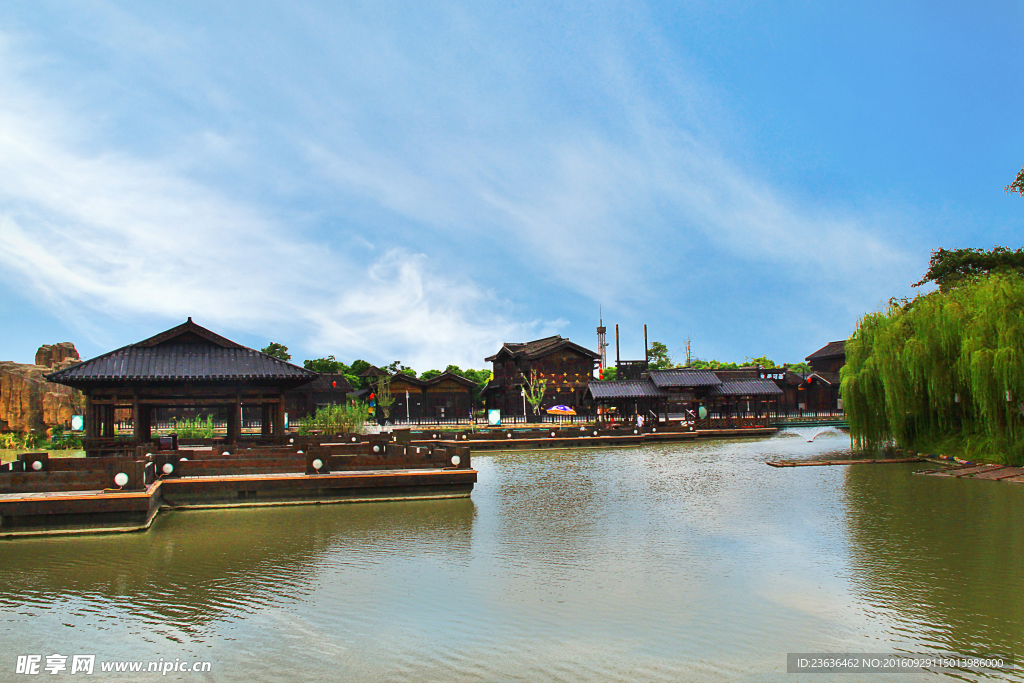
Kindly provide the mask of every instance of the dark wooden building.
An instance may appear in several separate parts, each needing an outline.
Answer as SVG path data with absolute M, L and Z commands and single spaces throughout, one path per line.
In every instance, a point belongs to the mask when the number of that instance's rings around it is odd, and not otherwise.
M 657 387 L 667 393 L 666 406 L 669 413 L 680 414 L 702 405 L 706 407 L 710 406 L 711 387 L 722 383 L 713 371 L 705 369 L 681 368 L 654 370 L 649 372 L 650 381 Z
M 771 380 L 760 377 L 757 367 L 735 370 L 713 371 L 704 369 L 680 368 L 648 371 L 643 379 L 591 383 L 588 392 L 603 414 L 613 407 L 617 415 L 628 418 L 640 414 L 648 418 L 655 417 L 676 419 L 680 416 L 695 417 L 702 406 L 710 414 L 720 417 L 743 416 L 763 417 L 777 410 L 778 402 L 783 393 Z
M 414 422 L 425 421 L 451 421 L 468 420 L 472 417 L 473 403 L 473 392 L 477 384 L 469 379 L 448 371 L 430 379 L 426 380 L 402 373 L 391 375 L 372 366 L 362 374 L 372 381 L 383 376 L 389 378 L 389 393 L 395 398 L 390 410 L 389 420 L 399 422 L 407 420 Z
M 601 355 L 597 353 L 558 335 L 524 343 L 505 343 L 499 351 L 485 360 L 492 363 L 493 377 L 483 391 L 487 409 L 501 409 L 503 415 L 524 415 L 522 388 L 532 370 L 536 370 L 539 378 L 547 380 L 544 398 L 540 406 L 541 410 L 554 405 L 566 405 L 573 408 L 583 409 L 588 399 L 587 390 Z
M 259 424 L 258 438 L 274 442 L 284 442 L 285 392 L 318 378 L 316 373 L 235 343 L 196 324 L 189 318 L 187 322 L 152 337 L 48 375 L 49 381 L 80 389 L 86 396 L 85 426 L 87 455 L 118 440 L 120 446 L 143 445 L 152 440 L 152 426 L 162 414 L 182 417 L 210 415 L 226 424 L 226 441 L 233 444 L 241 438 L 243 421 Z M 117 440 L 115 432 L 115 414 L 132 425 L 132 434 Z
M 845 364 L 845 340 L 836 341 L 830 342 L 825 346 L 804 358 L 815 372 L 823 372 L 838 373 Z
M 473 404 L 473 391 L 477 385 L 473 381 L 454 373 L 447 371 L 427 381 L 424 391 L 424 413 L 426 417 L 442 420 L 463 419 L 468 419 L 472 417 Z
M 406 420 L 415 421 L 421 420 L 426 414 L 425 398 L 424 393 L 428 382 L 413 376 L 402 373 L 397 373 L 391 377 L 390 393 L 396 398 L 391 410 L 391 419 L 398 421 Z
M 845 340 L 831 342 L 805 358 L 812 369 L 811 375 L 807 378 L 805 388 L 806 396 L 805 405 L 807 411 L 836 411 L 842 409 L 842 402 L 840 392 L 840 370 L 845 364 Z
M 623 419 L 627 420 L 640 414 L 647 417 L 664 415 L 670 394 L 646 378 L 637 380 L 594 381 L 588 385 L 588 395 L 598 410 L 598 414 L 607 420 Z
M 342 373 L 319 373 L 316 379 L 299 387 L 290 390 L 285 393 L 285 410 L 288 415 L 289 421 L 301 419 L 314 414 L 319 408 L 329 405 L 344 405 L 349 399 L 349 395 L 354 389 Z

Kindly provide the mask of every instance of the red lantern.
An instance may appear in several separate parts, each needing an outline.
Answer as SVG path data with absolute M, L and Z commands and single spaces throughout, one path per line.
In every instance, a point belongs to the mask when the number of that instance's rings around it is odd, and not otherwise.
M 370 401 L 375 399 L 375 394 L 373 393 L 372 392 L 369 396 Z
M 336 381 L 332 381 L 332 387 L 337 387 L 337 383 Z

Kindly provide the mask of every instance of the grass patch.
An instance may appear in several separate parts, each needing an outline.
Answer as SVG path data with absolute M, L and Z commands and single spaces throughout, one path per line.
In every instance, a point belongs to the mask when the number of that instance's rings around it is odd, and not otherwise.
M 12 449 L 0 449 L 0 462 L 10 462 L 16 460 L 19 453 L 32 452 L 47 452 L 54 458 L 85 457 L 85 451 L 80 449 Z

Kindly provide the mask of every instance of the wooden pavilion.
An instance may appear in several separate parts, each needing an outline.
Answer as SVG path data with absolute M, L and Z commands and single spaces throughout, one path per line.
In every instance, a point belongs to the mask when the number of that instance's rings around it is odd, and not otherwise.
M 486 401 L 486 407 L 500 409 L 504 415 L 524 415 L 522 395 L 523 386 L 533 370 L 537 371 L 538 377 L 548 381 L 542 403 L 541 408 L 556 404 L 562 404 L 574 408 L 583 407 L 588 400 L 587 390 L 601 355 L 557 335 L 524 343 L 505 343 L 497 353 L 484 359 L 493 364 L 493 378 L 482 392 Z
M 182 416 L 209 414 L 226 423 L 226 443 L 236 443 L 242 437 L 242 422 L 259 425 L 259 440 L 283 444 L 285 436 L 285 392 L 317 379 L 318 374 L 226 339 L 194 323 L 190 317 L 185 323 L 147 339 L 47 375 L 49 381 L 80 389 L 86 396 L 86 455 L 99 455 L 152 442 L 152 428 L 161 413 Z M 116 437 L 115 418 L 118 423 L 132 424 L 132 437 Z

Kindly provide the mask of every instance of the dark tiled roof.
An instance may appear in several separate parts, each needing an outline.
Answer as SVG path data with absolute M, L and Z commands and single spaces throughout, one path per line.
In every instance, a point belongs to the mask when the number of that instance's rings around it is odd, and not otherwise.
M 363 377 L 368 377 L 372 378 L 389 376 L 387 372 L 375 366 L 371 365 L 358 376 Z
M 101 382 L 252 380 L 287 380 L 300 384 L 317 378 L 317 373 L 243 346 L 219 336 L 192 322 L 190 318 L 186 323 L 136 344 L 127 346 L 48 375 L 50 381 L 71 386 L 81 386 Z
M 713 371 L 716 376 L 723 381 L 734 379 L 744 379 L 759 378 L 759 372 L 767 372 L 767 370 L 760 369 L 756 366 L 745 366 L 734 369 L 717 369 Z
M 53 382 L 70 385 L 100 381 L 171 381 L 194 380 L 280 379 L 309 381 L 316 378 L 316 373 L 248 348 L 226 348 L 205 344 L 193 343 L 171 344 L 145 348 L 129 346 L 48 375 L 48 379 Z
M 597 381 L 588 384 L 588 388 L 594 399 L 623 398 L 659 398 L 668 396 L 668 393 L 660 389 L 647 379 L 641 380 Z
M 342 374 L 330 373 L 320 373 L 319 376 L 310 383 L 302 386 L 300 391 L 322 392 L 320 393 L 333 392 L 349 392 L 354 389 Z M 336 382 L 336 386 L 332 383 Z
M 845 357 L 845 340 L 836 341 L 830 342 L 825 346 L 806 357 L 805 361 L 818 360 L 841 357 Z
M 722 384 L 711 387 L 708 395 L 715 396 L 736 396 L 759 395 L 778 395 L 784 393 L 773 381 L 762 379 L 734 379 L 722 382 Z
M 397 373 L 391 376 L 392 384 L 399 381 L 404 382 L 417 387 L 424 387 L 428 385 L 428 380 L 423 380 L 411 375 L 403 373 Z
M 823 381 L 827 384 L 835 386 L 840 386 L 840 374 L 836 372 L 817 371 L 811 374 L 810 377 L 816 377 Z
M 513 357 L 521 357 L 532 360 L 549 354 L 563 348 L 569 348 L 593 359 L 601 358 L 599 354 L 558 335 L 523 343 L 504 343 L 500 351 L 484 360 L 491 363 L 504 352 Z
M 435 385 L 447 380 L 461 384 L 468 387 L 475 387 L 477 383 L 467 378 L 461 376 L 452 372 L 447 371 L 425 382 L 429 386 Z
M 657 387 L 689 387 L 710 386 L 720 384 L 721 380 L 710 370 L 685 368 L 685 369 L 650 370 L 650 378 Z

